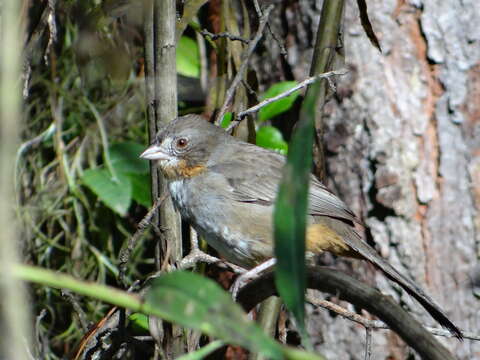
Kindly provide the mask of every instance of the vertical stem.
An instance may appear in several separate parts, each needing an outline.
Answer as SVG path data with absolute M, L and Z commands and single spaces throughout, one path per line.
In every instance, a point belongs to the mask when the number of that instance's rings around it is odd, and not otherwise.
M 325 0 L 322 7 L 321 17 L 317 33 L 316 41 L 310 74 L 311 76 L 316 75 L 333 70 L 339 42 L 339 35 L 343 12 L 344 4 L 344 0 Z M 323 108 L 326 101 L 329 88 L 328 78 L 319 80 L 319 90 L 316 108 L 316 117 L 315 121 L 316 135 L 316 157 L 315 171 L 320 180 L 324 181 L 326 176 L 325 161 L 323 146 L 324 123 L 323 120 Z M 307 91 L 311 91 L 311 86 Z
M 18 246 L 20 242 L 17 233 L 13 210 L 15 202 L 13 181 L 15 152 L 18 145 L 19 124 L 21 123 L 20 106 L 20 90 L 18 86 L 21 78 L 20 73 L 21 56 L 20 55 L 22 40 L 19 29 L 19 6 L 21 2 L 17 0 L 3 0 L 2 5 L 2 11 L 0 15 L 0 52 L 1 56 L 0 73 L 0 230 L 0 273 L 2 278 L 0 282 L 0 308 L 2 323 L 0 346 L 0 357 L 16 360 L 29 359 L 28 347 L 32 344 L 30 337 L 30 313 L 23 284 L 13 277 L 13 270 L 20 257 Z
M 157 129 L 162 127 L 177 117 L 177 86 L 176 63 L 175 22 L 176 14 L 174 0 L 156 0 L 154 4 L 155 42 L 154 56 L 155 62 L 155 114 Z M 163 232 L 164 236 L 162 249 L 166 249 L 166 243 L 171 249 L 172 261 L 178 261 L 182 256 L 181 220 L 179 216 L 174 209 L 170 197 L 163 204 L 160 208 L 160 221 L 162 228 L 167 230 Z M 167 192 L 165 179 L 159 175 L 159 193 Z
M 264 331 L 267 334 L 272 337 L 275 337 L 277 326 L 278 319 L 282 304 L 282 299 L 276 296 L 271 296 L 262 302 L 258 313 L 258 317 L 257 321 L 259 325 Z M 259 354 L 251 353 L 248 360 L 262 360 L 266 358 Z
M 154 0 L 147 2 L 145 14 L 145 45 L 146 67 L 147 112 L 149 119 L 149 135 L 150 141 L 154 138 L 158 130 L 177 117 L 177 89 L 175 28 L 176 16 L 175 0 Z M 166 261 L 172 263 L 182 259 L 182 244 L 181 221 L 179 214 L 175 211 L 171 199 L 167 198 L 160 207 L 158 217 L 154 218 L 155 223 L 162 229 L 156 259 L 159 270 Z M 167 357 L 175 358 L 184 353 L 185 343 L 182 329 L 174 325 L 170 326 L 154 319 L 150 319 L 150 325 L 154 322 L 160 333 L 164 335 L 163 342 L 163 348 Z M 160 196 L 167 191 L 165 180 L 154 164 L 152 164 L 152 200 L 154 201 Z
M 146 104 L 146 110 L 148 125 L 149 142 L 152 142 L 158 130 L 156 121 L 155 86 L 155 68 L 154 49 L 155 47 L 153 7 L 153 0 L 145 0 L 144 5 L 143 13 L 145 42 L 144 46 L 145 60 L 145 82 Z M 151 193 L 152 203 L 161 196 L 159 189 L 159 173 L 158 168 L 155 162 L 149 162 L 151 173 Z M 159 219 L 158 212 L 155 212 L 151 223 L 159 225 Z M 164 247 L 163 252 L 167 251 Z

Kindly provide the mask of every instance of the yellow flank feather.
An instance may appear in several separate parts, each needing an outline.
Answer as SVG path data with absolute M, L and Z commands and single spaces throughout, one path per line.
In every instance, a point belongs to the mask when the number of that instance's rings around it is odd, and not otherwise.
M 326 251 L 330 252 L 336 255 L 347 256 L 355 256 L 355 253 L 333 229 L 323 224 L 312 224 L 307 227 L 306 240 L 306 246 L 307 250 L 316 254 L 320 254 Z

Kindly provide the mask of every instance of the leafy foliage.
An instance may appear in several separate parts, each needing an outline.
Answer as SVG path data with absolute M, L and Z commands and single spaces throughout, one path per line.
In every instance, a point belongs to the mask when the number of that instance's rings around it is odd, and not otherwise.
M 272 126 L 263 126 L 257 131 L 256 138 L 256 144 L 259 146 L 270 149 L 275 150 L 285 155 L 287 154 L 288 150 L 288 144 L 284 139 L 282 133 L 276 128 Z
M 198 78 L 200 75 L 200 62 L 197 42 L 188 37 L 182 36 L 179 41 L 177 45 L 177 72 L 182 75 Z
M 57 29 L 56 38 L 50 38 L 48 24 L 38 20 L 49 11 L 44 2 L 32 2 L 28 12 L 29 42 L 25 51 L 31 71 L 25 103 L 25 125 L 18 157 L 16 178 L 19 194 L 18 213 L 22 222 L 22 237 L 29 263 L 73 274 L 77 278 L 92 280 L 100 284 L 116 284 L 119 249 L 132 236 L 150 204 L 150 183 L 148 162 L 137 158 L 147 142 L 145 131 L 144 72 L 141 2 L 70 0 L 56 3 L 53 18 Z M 72 348 L 84 334 L 80 322 L 59 290 L 39 287 L 33 290 L 34 314 L 48 308 L 49 315 L 39 322 L 37 331 L 43 342 L 41 351 L 53 359 L 64 357 L 65 348 Z M 297 97 L 296 93 L 287 98 L 272 104 L 261 111 L 257 140 L 258 145 L 285 153 L 289 149 L 279 130 L 264 123 L 290 108 Z M 180 38 L 177 49 L 177 72 L 197 79 L 200 74 L 199 48 L 191 32 Z M 142 278 L 154 271 L 152 233 L 146 232 L 128 262 L 128 276 Z M 87 313 L 88 321 L 96 322 L 108 311 L 108 306 L 92 298 L 77 298 L 78 303 Z M 264 94 L 263 98 L 274 96 L 295 84 L 286 82 L 274 85 Z M 261 341 L 262 335 L 246 327 L 245 338 L 238 337 L 235 341 Z M 241 57 L 237 41 L 228 51 L 230 56 Z M 228 113 L 221 125 L 225 127 L 231 122 L 232 113 Z M 213 52 L 223 51 L 219 43 L 211 42 Z M 145 317 L 130 320 L 144 328 Z M 195 111 L 205 110 L 209 104 L 195 104 Z M 192 105 L 186 101 L 184 111 L 192 111 Z M 268 354 L 276 357 L 273 344 Z
M 143 145 L 131 142 L 114 144 L 109 150 L 113 171 L 113 175 L 107 168 L 103 167 L 86 170 L 82 177 L 84 184 L 90 188 L 98 197 L 102 201 L 111 209 L 116 212 L 121 216 L 125 216 L 130 206 L 132 199 L 136 200 L 140 204 L 147 207 L 151 204 L 150 197 L 150 187 L 149 170 L 147 162 L 139 159 L 139 155 L 144 147 Z
M 153 281 L 151 289 L 146 296 L 143 308 L 162 318 L 175 322 L 187 327 L 196 329 L 229 343 L 240 345 L 253 351 L 258 352 L 272 359 L 283 359 L 282 352 L 280 345 L 266 335 L 248 318 L 239 305 L 233 302 L 231 296 L 219 287 L 216 283 L 197 274 L 185 272 L 175 272 L 159 277 Z
M 298 91 L 297 91 L 286 97 L 269 104 L 262 108 L 259 112 L 259 121 L 263 122 L 264 121 L 269 120 L 280 114 L 289 110 L 299 95 Z M 292 88 L 298 84 L 294 81 L 283 81 L 285 82 L 280 82 L 273 85 L 263 94 L 262 99 L 263 100 L 276 96 Z

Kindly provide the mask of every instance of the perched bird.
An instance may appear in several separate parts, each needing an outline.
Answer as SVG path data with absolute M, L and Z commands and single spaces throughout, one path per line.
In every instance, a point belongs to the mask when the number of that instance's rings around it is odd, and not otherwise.
M 206 121 L 198 115 L 187 115 L 174 120 L 159 131 L 151 145 L 141 154 L 142 158 L 156 161 L 168 182 L 168 187 L 175 206 L 181 214 L 210 245 L 229 261 L 242 267 L 249 269 L 273 257 L 273 213 L 274 203 L 286 158 L 278 153 L 241 141 L 229 135 L 222 129 Z M 362 239 L 355 229 L 354 223 L 359 221 L 346 204 L 330 191 L 312 175 L 309 191 L 308 222 L 306 233 L 306 245 L 307 253 L 320 254 L 327 251 L 339 256 L 345 256 L 365 259 L 373 264 L 420 302 L 432 317 L 458 337 L 462 337 L 461 331 L 450 321 L 441 309 L 419 286 L 396 270 Z

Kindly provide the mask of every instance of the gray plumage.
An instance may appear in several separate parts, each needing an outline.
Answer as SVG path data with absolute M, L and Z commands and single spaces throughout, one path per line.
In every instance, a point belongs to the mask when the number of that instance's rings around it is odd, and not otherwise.
M 158 159 L 160 167 L 169 178 L 169 189 L 175 205 L 183 216 L 209 243 L 214 248 L 229 261 L 249 269 L 273 256 L 273 237 L 272 222 L 274 203 L 286 158 L 279 154 L 238 140 L 227 134 L 224 130 L 209 123 L 196 115 L 189 115 L 174 120 L 159 132 L 152 146 L 144 152 L 144 157 L 153 160 Z M 461 339 L 461 332 L 446 316 L 441 309 L 419 286 L 396 270 L 362 239 L 355 229 L 354 223 L 359 221 L 345 203 L 332 193 L 312 175 L 310 184 L 308 212 L 310 225 L 319 224 L 332 232 L 331 239 L 340 239 L 353 256 L 364 258 L 373 264 L 420 302 L 433 317 Z M 170 168 L 185 166 L 184 172 L 171 171 Z M 183 140 L 188 144 L 183 147 Z M 333 247 L 326 250 L 338 249 Z

